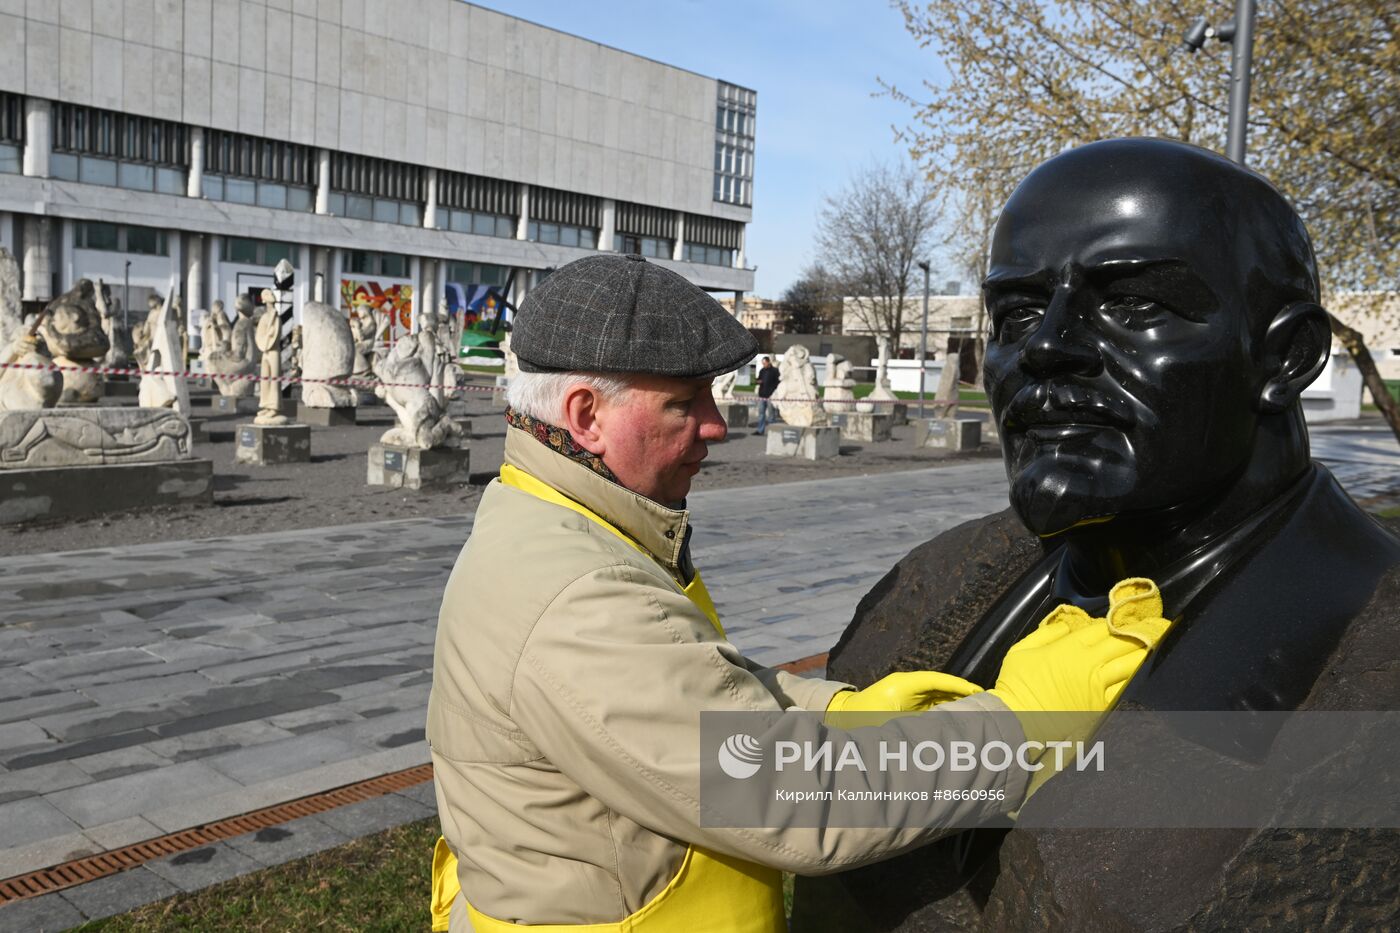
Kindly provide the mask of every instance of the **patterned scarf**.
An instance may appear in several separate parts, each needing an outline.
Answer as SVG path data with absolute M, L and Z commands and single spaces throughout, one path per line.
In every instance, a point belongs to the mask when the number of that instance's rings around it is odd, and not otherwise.
M 617 478 L 604 463 L 601 457 L 578 446 L 568 431 L 507 406 L 505 417 L 507 424 L 528 434 L 555 452 L 584 465 L 607 480 L 617 483 Z

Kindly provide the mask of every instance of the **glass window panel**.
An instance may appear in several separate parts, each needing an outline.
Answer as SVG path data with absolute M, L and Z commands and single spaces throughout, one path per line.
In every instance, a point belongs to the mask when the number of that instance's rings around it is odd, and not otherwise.
M 473 216 L 473 227 L 472 232 L 479 235 L 491 236 L 494 235 L 495 227 L 494 216 L 489 214 L 475 213 Z
M 350 272 L 357 274 L 374 274 L 374 270 L 371 269 L 371 258 L 372 254 L 362 250 L 351 250 L 349 254 L 347 265 Z
M 50 157 L 50 173 L 55 178 L 73 181 L 78 180 L 79 174 L 78 157 L 70 154 L 53 153 Z
M 264 182 L 258 182 L 257 187 L 257 205 L 265 207 L 285 210 L 287 202 L 287 188 L 283 185 Z
M 584 248 L 593 249 L 597 249 L 597 232 L 590 228 L 580 229 L 579 245 Z
M 328 202 L 328 209 L 331 214 L 337 216 L 346 216 L 346 201 L 344 193 L 332 192 L 329 197 Z
M 570 226 L 564 226 L 559 229 L 559 241 L 561 245 L 576 247 L 579 245 L 579 232 L 578 228 Z
M 126 228 L 126 248 L 129 253 L 148 255 L 165 255 L 165 237 L 163 232 L 152 228 L 148 228 L 131 226 Z
M 130 163 L 119 163 L 117 169 L 118 186 L 125 188 L 149 191 L 154 190 L 155 181 L 153 166 Z
M 504 216 L 498 216 L 496 220 L 496 236 L 506 238 L 514 238 L 516 231 L 516 224 L 511 218 Z
M 534 221 L 529 221 L 527 229 L 527 240 L 538 242 L 539 238 L 539 227 L 538 223 Z
M 185 172 L 177 169 L 158 167 L 155 171 L 155 190 L 161 193 L 176 195 L 185 195 L 187 191 L 186 178 Z
M 377 222 L 398 223 L 399 219 L 398 202 L 384 199 L 373 199 L 372 219 Z
M 314 193 L 310 188 L 290 187 L 287 192 L 287 209 L 304 212 L 312 210 L 314 206 Z
M 114 161 L 84 156 L 80 159 L 79 180 L 86 183 L 115 186 L 117 179 L 117 166 Z
M 716 142 L 715 153 L 715 163 L 714 167 L 715 171 L 722 171 L 723 167 L 723 160 L 725 148 L 722 144 Z
M 714 200 L 722 200 L 722 176 L 716 173 L 714 181 Z
M 449 262 L 448 266 L 447 277 L 448 281 L 463 284 L 471 284 L 474 280 L 472 277 L 472 268 L 470 264 L 458 262 Z
M 250 204 L 256 204 L 256 183 L 250 180 L 229 177 L 224 180 L 224 200 L 235 203 Z
M 504 266 L 490 265 L 483 265 L 479 267 L 477 282 L 480 284 L 495 285 L 504 285 L 508 274 L 507 270 Z
M 18 146 L 8 144 L 0 145 L 0 172 L 19 173 L 22 169 L 22 155 Z
M 374 208 L 373 199 L 367 197 L 348 194 L 345 198 L 345 216 L 363 220 L 372 220 L 374 215 Z
M 403 278 L 408 275 L 408 260 L 404 256 L 392 254 L 381 254 L 381 275 Z
M 657 248 L 657 241 L 653 238 L 643 238 L 641 245 L 641 253 L 644 257 L 653 258 L 657 257 L 658 253 Z
M 205 198 L 212 200 L 224 200 L 224 180 L 222 176 L 214 175 L 204 175 L 202 181 L 203 194 Z
M 252 239 L 235 237 L 226 237 L 224 241 L 224 261 L 248 264 L 259 264 L 258 241 Z
M 118 249 L 118 228 L 114 224 L 90 222 L 80 224 L 78 245 L 82 248 L 114 251 Z
M 274 266 L 284 258 L 295 267 L 297 263 L 296 248 L 290 244 L 273 241 L 263 242 L 263 254 L 262 263 L 268 266 Z
M 401 202 L 399 212 L 399 223 L 412 226 L 421 226 L 422 222 L 417 204 L 409 202 Z

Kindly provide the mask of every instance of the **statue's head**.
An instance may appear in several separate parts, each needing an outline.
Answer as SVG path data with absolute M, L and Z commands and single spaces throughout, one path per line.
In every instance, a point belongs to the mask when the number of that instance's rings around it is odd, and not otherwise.
M 1118 139 L 1090 144 L 1055 157 L 1034 170 L 1013 193 L 997 221 L 983 294 L 994 327 L 985 358 L 985 383 L 1001 429 L 1013 507 L 1030 530 L 1047 536 L 1089 523 L 1204 504 L 1246 468 L 1263 425 L 1307 450 L 1298 397 L 1324 365 L 1330 342 L 1326 313 L 1319 307 L 1317 275 L 1309 236 L 1295 211 L 1265 179 L 1211 152 L 1181 143 L 1154 139 Z
M 147 299 L 148 310 L 153 312 L 164 306 L 164 298 L 158 293 L 152 292 Z
M 237 313 L 245 317 L 251 316 L 254 310 L 254 306 L 250 298 L 245 294 L 241 294 L 236 297 L 234 306 Z
M 212 307 L 213 311 L 217 312 L 220 316 L 224 316 L 225 304 L 221 299 L 215 299 L 212 303 Z

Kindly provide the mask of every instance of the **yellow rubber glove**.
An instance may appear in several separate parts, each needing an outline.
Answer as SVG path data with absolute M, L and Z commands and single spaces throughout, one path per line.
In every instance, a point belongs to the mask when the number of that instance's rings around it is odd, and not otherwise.
M 444 837 L 439 836 L 435 844 L 431 872 L 431 897 L 430 906 L 431 930 L 437 933 L 448 930 L 451 907 L 460 890 L 457 871 L 458 863 L 455 855 L 448 846 Z
M 893 716 L 878 717 L 869 714 L 924 711 L 935 705 L 982 692 L 983 688 L 962 678 L 936 671 L 915 671 L 890 674 L 866 689 L 858 691 L 845 690 L 834 695 L 828 705 L 823 719 L 827 724 L 848 727 L 879 724 Z

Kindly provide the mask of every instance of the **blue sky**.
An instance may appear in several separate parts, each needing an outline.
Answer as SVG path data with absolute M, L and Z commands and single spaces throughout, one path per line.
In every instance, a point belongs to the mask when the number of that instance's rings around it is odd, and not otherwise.
M 630 52 L 752 88 L 758 92 L 754 220 L 748 231 L 748 261 L 757 267 L 755 295 L 776 298 L 813 256 L 813 227 L 823 195 L 836 191 L 862 166 L 874 159 L 904 158 L 905 146 L 895 143 L 892 125 L 905 126 L 911 111 L 907 107 L 877 93 L 879 77 L 915 91 L 925 77 L 936 77 L 938 65 L 930 53 L 918 48 L 904 28 L 902 16 L 882 0 L 585 0 L 476 0 L 481 5 Z

